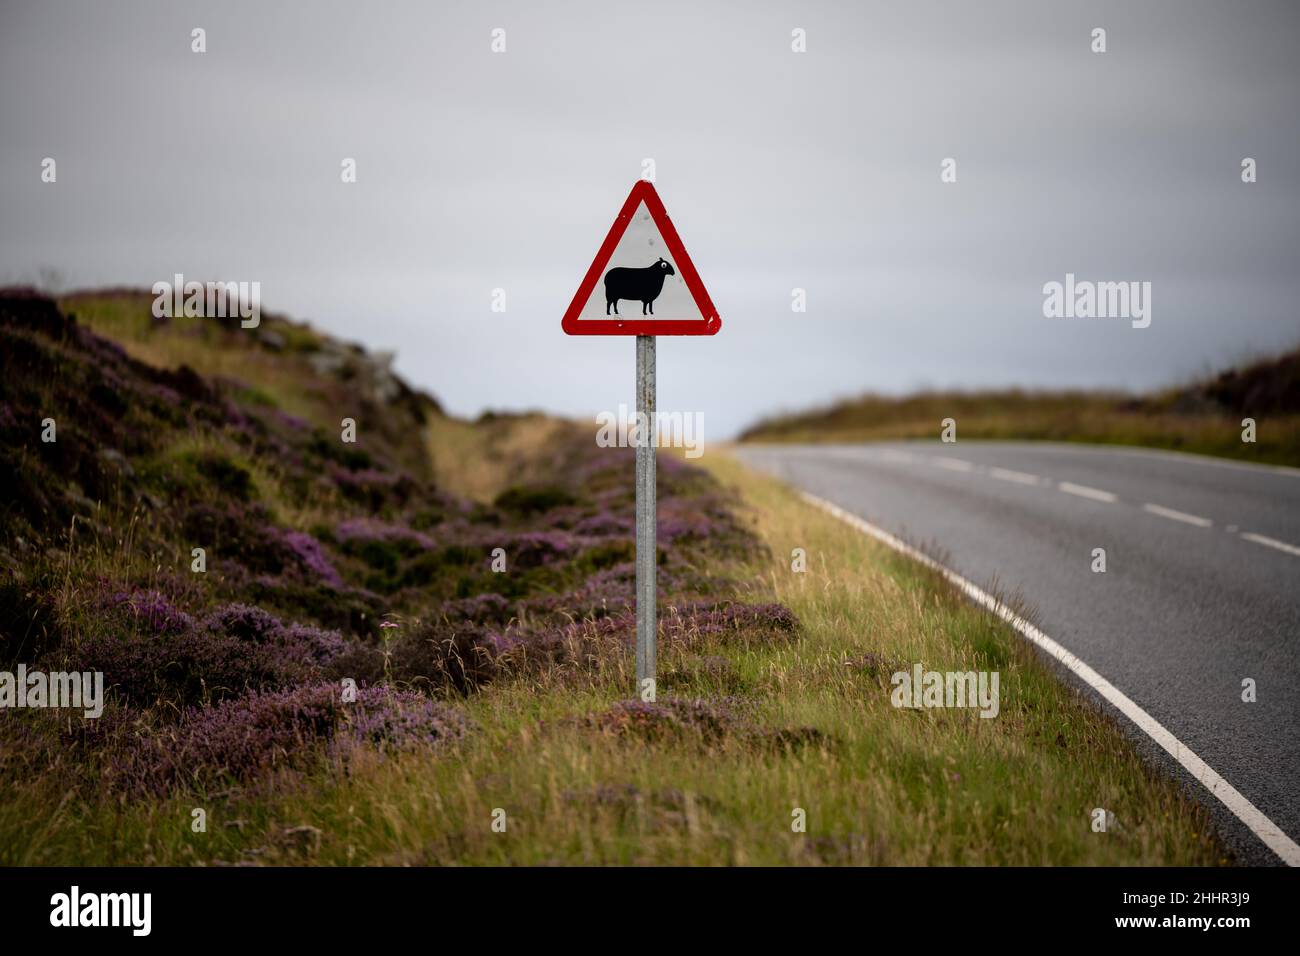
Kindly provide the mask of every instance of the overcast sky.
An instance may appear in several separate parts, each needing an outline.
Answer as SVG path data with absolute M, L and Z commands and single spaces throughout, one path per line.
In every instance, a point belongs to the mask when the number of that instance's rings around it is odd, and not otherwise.
M 67 286 L 147 285 L 172 277 L 260 281 L 265 305 L 374 348 L 396 350 L 399 370 L 458 414 L 525 406 L 583 415 L 633 400 L 634 342 L 563 335 L 559 320 L 647 157 L 655 159 L 657 188 L 724 322 L 718 337 L 660 340 L 659 407 L 703 412 L 706 438 L 722 438 L 767 411 L 805 406 L 868 389 L 895 393 L 920 386 L 1155 386 L 1300 341 L 1300 8 L 1287 2 L 943 3 L 587 2 L 337 3 L 0 2 L 0 282 L 57 269 Z M 1082 279 L 1151 281 L 1153 322 L 1044 318 L 1042 285 L 1069 272 Z M 1258 183 L 1241 183 L 1242 157 L 1258 160 Z M 358 183 L 340 183 L 342 158 L 357 159 Z M 56 158 L 58 183 L 41 183 L 41 160 Z M 957 159 L 957 183 L 939 181 L 943 158 Z M 206 29 L 207 53 L 190 52 L 192 28 Z M 1093 27 L 1106 28 L 1107 53 L 1091 52 Z M 793 288 L 807 289 L 807 313 L 791 312 Z M 792 29 L 806 29 L 807 53 L 791 52 Z M 506 289 L 507 312 L 490 311 L 496 287 Z M 506 30 L 506 53 L 489 49 L 496 27 Z

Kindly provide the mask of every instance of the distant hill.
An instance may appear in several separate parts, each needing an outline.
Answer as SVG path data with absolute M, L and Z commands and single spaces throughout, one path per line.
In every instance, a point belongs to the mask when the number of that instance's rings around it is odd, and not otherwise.
M 897 398 L 868 394 L 809 411 L 780 414 L 764 419 L 742 432 L 741 442 L 841 442 L 938 437 L 943 419 L 955 419 L 958 438 L 1069 441 L 1131 445 L 1173 449 L 1265 463 L 1300 465 L 1300 354 L 1299 350 L 1223 372 L 1199 382 L 1142 395 L 1086 390 L 1046 391 L 1013 389 L 978 391 L 930 391 Z M 1243 418 L 1256 420 L 1256 442 L 1242 442 Z

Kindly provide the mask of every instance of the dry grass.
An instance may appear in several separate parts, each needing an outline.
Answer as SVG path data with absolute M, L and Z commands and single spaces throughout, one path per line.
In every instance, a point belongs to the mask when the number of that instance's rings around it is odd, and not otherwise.
M 556 438 L 575 427 L 572 423 L 537 413 L 486 417 L 475 422 L 439 415 L 431 416 L 426 427 L 426 443 L 430 450 L 434 480 L 440 486 L 474 501 L 490 502 L 508 487 L 544 479 L 557 464 L 549 459 L 549 450 L 564 445 Z
M 206 377 L 234 379 L 274 397 L 274 403 L 285 411 L 317 424 L 334 426 L 334 409 L 306 389 L 294 388 L 286 379 L 286 370 L 295 364 L 282 355 L 248 348 L 246 340 L 239 338 L 234 320 L 224 325 L 209 320 L 180 317 L 168 320 L 164 327 L 155 324 L 139 296 L 129 295 L 108 296 L 89 294 L 62 299 L 59 306 L 97 333 L 118 343 L 135 359 L 158 368 L 173 369 L 185 365 L 202 372 Z M 277 331 L 295 328 L 286 323 L 277 323 Z M 293 334 L 311 336 L 309 331 L 299 328 Z M 262 327 L 242 334 L 256 335 Z M 304 367 L 302 379 L 311 377 Z
M 1164 448 L 1262 463 L 1300 465 L 1300 414 L 1274 409 L 1253 413 L 1258 425 L 1255 443 L 1242 442 L 1242 414 L 1212 408 L 1203 402 L 1187 402 L 1172 394 L 1146 399 L 1090 392 L 1044 393 L 1007 391 L 979 393 L 926 393 L 898 399 L 867 395 L 819 410 L 770 418 L 746 431 L 745 441 L 778 442 L 855 442 L 939 437 L 943 419 L 954 419 L 959 439 L 1062 441 Z
M 724 636 L 662 647 L 659 667 L 665 694 L 684 701 L 703 697 L 731 716 L 698 732 L 689 724 L 669 735 L 639 735 L 636 724 L 591 716 L 616 713 L 632 682 L 631 660 L 617 654 L 598 669 L 555 668 L 494 684 L 463 702 L 477 729 L 453 750 L 380 761 L 363 752 L 346 762 L 325 765 L 299 785 L 274 792 L 179 795 L 163 802 L 76 804 L 7 772 L 0 793 L 0 863 L 194 863 L 220 861 L 298 864 L 594 864 L 1209 865 L 1227 861 L 1200 811 L 1168 779 L 1149 772 L 1117 726 L 1061 683 L 1004 624 L 962 602 L 936 577 L 802 502 L 787 488 L 713 455 L 708 466 L 737 493 L 769 552 L 734 570 L 750 582 L 742 597 L 782 600 L 800 616 L 803 629 L 793 639 L 756 642 Z M 890 673 L 915 662 L 936 670 L 997 670 L 1001 676 L 1001 714 L 986 720 L 967 710 L 899 710 L 890 705 Z M 1090 813 L 1099 806 L 1114 814 L 1118 826 L 1093 833 Z M 807 573 L 793 573 L 789 555 L 796 546 L 808 552 Z M 190 810 L 207 808 L 208 832 L 190 831 Z M 806 811 L 807 833 L 792 830 L 795 809 Z M 38 822 L 28 816 L 37 804 L 51 808 Z M 505 813 L 505 832 L 492 829 L 496 811 Z

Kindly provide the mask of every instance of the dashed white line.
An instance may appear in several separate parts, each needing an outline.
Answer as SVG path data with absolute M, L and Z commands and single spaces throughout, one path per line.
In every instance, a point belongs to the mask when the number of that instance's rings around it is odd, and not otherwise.
M 1028 485 L 1035 485 L 1039 484 L 1040 480 L 1039 476 L 1029 473 L 996 467 L 991 467 L 989 473 L 992 477 L 1007 481 Z
M 1115 707 L 1170 755 L 1289 866 L 1300 866 L 1300 846 L 1212 768 L 1137 704 L 1083 661 L 991 595 L 950 569 L 908 545 L 888 532 L 825 500 L 801 491 L 804 500 L 895 550 L 939 572 L 970 599 L 1002 619 L 1028 640 L 1059 662 Z M 1273 539 L 1263 539 L 1274 544 Z
M 1118 496 L 1110 492 L 1064 481 L 1058 483 L 1058 488 L 1063 492 L 1090 499 L 1108 503 L 1113 503 L 1118 500 Z
M 1212 520 L 1151 503 L 1147 503 L 1142 506 L 1144 511 L 1173 520 L 1204 528 L 1212 527 Z
M 973 470 L 973 466 L 971 462 L 961 459 L 946 457 L 934 457 L 933 462 L 936 466 L 956 471 L 965 472 L 969 472 Z
M 1296 556 L 1300 556 L 1300 548 L 1272 538 L 1254 533 L 1244 532 L 1240 536 L 1244 539 Z
M 1148 513 L 1201 528 L 1213 527 L 1213 520 L 1153 503 L 1144 503 L 1141 508 Z M 1059 481 L 1056 486 L 1062 492 L 1105 503 L 1114 503 L 1119 500 L 1117 495 L 1111 492 L 1067 481 Z M 987 472 L 991 477 L 1027 486 L 1036 486 L 1043 483 L 1050 484 L 1050 480 L 1031 473 L 989 465 Z M 1255 533 L 1241 533 L 1241 537 L 1252 542 L 1300 557 L 1300 547 Z M 929 460 L 937 467 L 964 473 L 975 471 L 977 467 L 968 460 L 944 456 L 935 456 Z M 917 459 L 910 453 L 891 449 L 882 449 L 881 456 L 886 460 L 901 463 L 910 463 Z M 1235 534 L 1238 526 L 1231 525 L 1225 530 Z

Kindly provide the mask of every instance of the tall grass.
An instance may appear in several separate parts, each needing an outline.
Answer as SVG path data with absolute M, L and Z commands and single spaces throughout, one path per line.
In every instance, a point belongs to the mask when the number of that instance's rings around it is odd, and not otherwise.
M 160 801 L 65 803 L 12 773 L 0 806 L 0 856 L 3 862 L 380 864 L 969 865 L 1201 865 L 1228 862 L 1203 813 L 1171 781 L 1147 769 L 1119 727 L 1060 681 L 1002 622 L 964 603 L 940 579 L 799 501 L 789 490 L 716 457 L 710 467 L 745 503 L 753 527 L 772 552 L 733 569 L 746 580 L 739 597 L 781 600 L 795 610 L 802 625 L 794 635 L 753 640 L 742 632 L 705 634 L 663 643 L 660 658 L 662 705 L 702 699 L 708 720 L 648 724 L 618 717 L 633 681 L 631 656 L 616 650 L 598 666 L 555 665 L 500 681 L 462 701 L 476 730 L 449 750 L 411 752 L 383 762 L 362 751 L 345 762 L 327 762 L 291 787 L 178 795 Z M 889 699 L 891 672 L 916 662 L 937 670 L 999 670 L 1001 714 L 986 720 L 969 711 L 894 709 Z M 34 825 L 12 810 L 36 800 L 55 810 Z M 788 555 L 799 546 L 810 556 L 806 573 L 792 572 Z M 1092 813 L 1099 807 L 1114 816 L 1107 833 L 1093 832 Z M 191 832 L 191 809 L 207 809 L 208 832 Z M 806 833 L 791 828 L 798 810 L 806 813 Z M 504 833 L 492 828 L 504 811 Z

